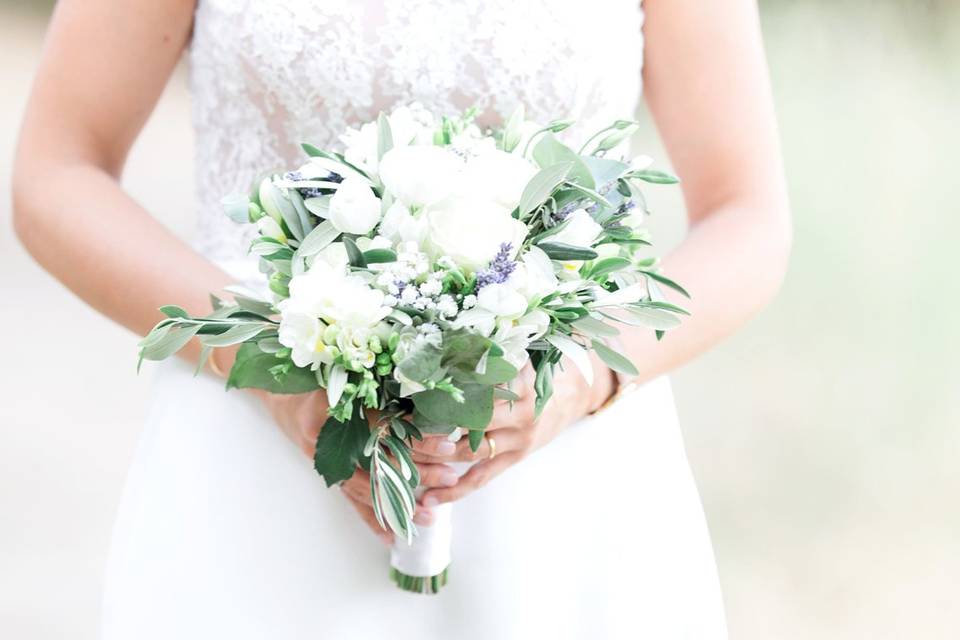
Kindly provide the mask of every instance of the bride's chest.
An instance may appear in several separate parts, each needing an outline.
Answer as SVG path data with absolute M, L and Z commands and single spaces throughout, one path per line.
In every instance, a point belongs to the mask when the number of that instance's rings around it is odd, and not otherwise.
M 199 0 L 191 56 L 217 83 L 287 108 L 348 100 L 353 107 L 374 111 L 396 101 L 418 100 L 433 108 L 461 108 L 475 104 L 495 108 L 511 102 L 551 103 L 554 114 L 581 107 L 610 83 L 637 84 L 642 58 L 642 16 L 638 0 L 598 0 L 588 3 L 560 0 L 283 0 Z

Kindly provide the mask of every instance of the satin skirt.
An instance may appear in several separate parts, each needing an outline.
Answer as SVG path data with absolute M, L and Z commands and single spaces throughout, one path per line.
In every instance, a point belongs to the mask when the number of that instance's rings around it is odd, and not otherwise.
M 281 434 L 257 400 L 240 391 L 225 392 L 222 381 L 204 375 L 194 378 L 191 366 L 171 360 L 160 367 L 146 423 L 121 499 L 106 573 L 102 633 L 104 640 L 315 639 L 358 640 L 651 638 L 712 640 L 726 637 L 722 600 L 706 522 L 685 455 L 668 378 L 654 380 L 597 416 L 582 421 L 454 507 L 454 542 L 449 584 L 436 596 L 400 592 L 388 579 L 389 552 L 364 526 L 338 489 L 327 490 L 306 457 Z

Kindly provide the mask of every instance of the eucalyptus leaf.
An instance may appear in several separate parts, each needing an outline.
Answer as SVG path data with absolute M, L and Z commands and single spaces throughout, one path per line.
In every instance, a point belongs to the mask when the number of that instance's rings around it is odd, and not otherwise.
M 650 169 L 640 171 L 636 171 L 629 174 L 629 177 L 641 180 L 649 183 L 658 184 L 678 184 L 680 179 L 676 176 L 662 171 Z
M 621 257 L 609 257 L 595 261 L 589 272 L 589 277 L 594 278 L 606 275 L 629 267 L 633 264 L 630 259 Z
M 382 249 L 372 249 L 362 253 L 363 259 L 366 264 L 385 263 L 395 262 L 397 258 L 397 254 L 393 250 L 381 248 Z
M 348 236 L 344 236 L 343 241 L 347 254 L 349 263 L 351 266 L 361 268 L 366 267 L 367 265 L 362 252 L 358 248 L 354 239 Z
M 462 390 L 465 398 L 464 402 L 457 402 L 449 393 L 439 390 L 428 390 L 411 395 L 417 410 L 433 423 L 464 427 L 468 429 L 484 429 L 491 421 L 493 410 L 493 387 L 488 385 L 464 384 Z
M 298 249 L 297 254 L 302 257 L 309 257 L 315 255 L 335 241 L 340 235 L 340 233 L 329 220 L 325 220 L 316 226 L 305 238 Z
M 537 246 L 547 254 L 551 259 L 563 261 L 572 260 L 591 260 L 598 257 L 597 252 L 589 248 L 576 246 L 565 243 L 557 242 L 540 242 Z
M 681 321 L 674 313 L 660 309 L 643 307 L 631 305 L 625 308 L 631 317 L 643 326 L 658 330 L 666 330 L 674 328 L 680 325 Z
M 648 277 L 680 293 L 684 296 L 690 299 L 691 295 L 681 286 L 672 280 L 656 272 L 643 270 L 642 273 Z
M 620 334 L 618 329 L 599 320 L 590 316 L 586 316 L 572 322 L 572 327 L 579 332 L 590 337 L 612 337 Z
M 232 194 L 221 199 L 221 204 L 227 217 L 237 223 L 243 224 L 249 222 L 249 209 L 250 203 L 249 199 L 246 195 L 238 194 Z
M 598 340 L 592 340 L 592 348 L 606 365 L 612 369 L 621 373 L 632 376 L 639 375 L 639 372 L 631 361 L 627 358 Z
M 151 339 L 152 331 L 140 344 L 140 358 L 155 361 L 163 360 L 173 355 L 187 344 L 199 331 L 201 325 L 178 326 L 167 329 L 162 329 L 159 338 Z
M 568 163 L 572 165 L 568 175 L 572 180 L 589 189 L 594 189 L 596 184 L 590 171 L 580 155 L 562 143 L 552 134 L 545 134 L 533 149 L 533 159 L 542 167 L 547 167 L 561 163 Z
M 166 305 L 159 308 L 159 311 L 169 318 L 190 318 L 189 314 L 181 307 L 174 305 Z
M 201 337 L 202 344 L 212 347 L 224 347 L 229 346 L 243 342 L 254 337 L 263 331 L 267 327 L 261 323 L 250 323 L 248 324 L 239 324 L 222 333 L 206 335 Z
M 568 161 L 543 168 L 534 175 L 523 190 L 518 206 L 519 215 L 522 218 L 538 208 L 568 176 L 574 165 Z

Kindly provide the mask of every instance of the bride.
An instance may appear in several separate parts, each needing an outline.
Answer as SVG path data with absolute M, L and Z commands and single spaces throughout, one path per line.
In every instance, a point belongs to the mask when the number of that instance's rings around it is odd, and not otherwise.
M 443 439 L 428 439 L 417 455 L 427 490 L 415 519 L 428 527 L 437 505 L 456 500 L 454 561 L 450 584 L 439 596 L 415 596 L 397 590 L 385 576 L 386 536 L 374 521 L 361 473 L 339 491 L 326 491 L 307 460 L 326 411 L 325 395 L 277 396 L 255 392 L 222 392 L 232 355 L 222 352 L 198 380 L 187 361 L 162 364 L 145 428 L 120 507 L 106 578 L 102 632 L 107 639 L 196 638 L 725 638 L 720 590 L 701 506 L 684 455 L 666 373 L 701 353 L 735 330 L 774 295 L 783 276 L 791 234 L 773 110 L 755 7 L 751 2 L 684 0 L 549 2 L 543 0 L 419 1 L 61 0 L 57 6 L 23 125 L 14 180 L 16 230 L 36 260 L 92 306 L 141 335 L 159 319 L 158 307 L 174 299 L 198 315 L 208 310 L 208 292 L 258 277 L 245 255 L 246 239 L 220 212 L 217 197 L 244 189 L 260 171 L 296 163 L 298 142 L 335 146 L 337 132 L 399 104 L 415 101 L 448 114 L 476 104 L 487 126 L 522 102 L 533 119 L 576 118 L 571 138 L 635 111 L 642 80 L 647 101 L 682 183 L 692 229 L 665 262 L 666 272 L 693 290 L 692 318 L 660 344 L 645 332 L 625 333 L 623 346 L 641 372 L 640 388 L 609 403 L 620 383 L 606 370 L 591 387 L 569 366 L 548 409 L 534 422 L 528 401 L 498 408 L 488 441 L 476 455 Z M 119 186 L 125 158 L 183 52 L 190 58 L 196 149 L 197 214 L 205 243 L 191 247 L 175 238 Z M 477 462 L 461 479 L 447 465 L 460 459 Z

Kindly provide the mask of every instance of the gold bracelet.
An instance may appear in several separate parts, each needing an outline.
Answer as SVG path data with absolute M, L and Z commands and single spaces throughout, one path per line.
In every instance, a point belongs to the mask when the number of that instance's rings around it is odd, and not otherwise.
M 207 360 L 207 364 L 212 373 L 218 377 L 222 378 L 226 378 L 227 376 L 216 362 L 215 360 L 214 353 L 211 353 Z
M 595 416 L 601 413 L 617 402 L 621 398 L 633 392 L 639 388 L 640 384 L 634 381 L 630 381 L 625 384 L 620 384 L 615 392 L 602 404 L 599 407 L 588 414 L 590 416 Z

